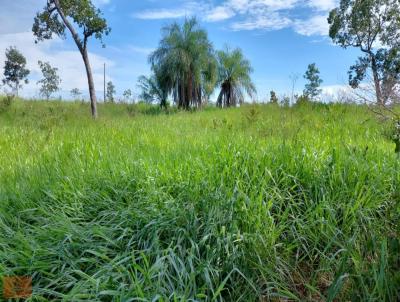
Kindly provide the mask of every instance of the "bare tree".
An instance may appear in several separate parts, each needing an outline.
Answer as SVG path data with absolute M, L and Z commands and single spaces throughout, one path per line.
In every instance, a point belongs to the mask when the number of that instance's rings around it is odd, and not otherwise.
M 291 85 L 292 89 L 291 94 L 291 103 L 293 104 L 295 102 L 294 98 L 295 94 L 294 96 L 295 88 L 296 84 L 300 76 L 300 75 L 296 73 L 292 73 L 289 77 L 289 78 L 291 81 Z

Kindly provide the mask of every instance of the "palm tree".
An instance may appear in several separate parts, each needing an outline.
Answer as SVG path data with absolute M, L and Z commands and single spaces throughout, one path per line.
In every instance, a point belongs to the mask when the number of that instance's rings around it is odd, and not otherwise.
M 228 48 L 224 51 L 220 51 L 217 53 L 218 65 L 218 84 L 221 88 L 221 90 L 217 100 L 217 106 L 222 107 L 226 107 L 235 106 L 244 102 L 243 90 L 252 98 L 256 93 L 256 89 L 250 77 L 253 70 L 248 60 L 244 58 L 241 49 L 238 48 L 231 51 Z
M 208 39 L 207 32 L 200 28 L 196 19 L 192 19 L 186 20 L 182 26 L 176 23 L 163 28 L 163 35 L 158 48 L 150 55 L 149 60 L 154 70 L 162 75 L 157 77 L 162 79 L 165 88 L 173 95 L 174 101 L 179 108 L 187 109 L 191 107 L 200 107 L 203 101 L 211 94 L 216 82 L 216 60 L 214 54 L 212 45 Z

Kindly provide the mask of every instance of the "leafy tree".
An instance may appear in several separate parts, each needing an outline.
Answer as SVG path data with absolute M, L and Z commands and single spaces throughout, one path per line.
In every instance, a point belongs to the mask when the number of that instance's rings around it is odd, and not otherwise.
M 320 72 L 315 63 L 311 63 L 313 64 L 309 64 L 306 72 L 304 76 L 304 77 L 308 82 L 305 86 L 303 93 L 305 97 L 312 99 L 316 98 L 316 97 L 323 91 L 319 88 L 323 81 L 320 77 Z
M 216 62 L 213 53 L 213 48 L 208 38 L 207 32 L 200 28 L 196 19 L 193 18 L 185 21 L 183 25 L 175 23 L 163 29 L 163 36 L 158 47 L 149 57 L 155 77 L 158 88 L 162 88 L 163 92 L 172 93 L 175 101 L 179 108 L 187 109 L 193 106 L 197 107 L 201 106 L 202 102 L 210 95 L 215 86 L 216 74 Z
M 74 100 L 76 100 L 80 99 L 80 98 L 82 94 L 82 92 L 77 88 L 73 88 L 70 92 L 71 95 Z
M 56 68 L 51 67 L 51 65 L 47 62 L 38 61 L 39 66 L 41 70 L 43 77 L 42 79 L 37 82 L 37 83 L 41 85 L 40 91 L 40 95 L 44 97 L 48 100 L 52 94 L 60 89 L 59 85 L 61 84 L 61 80 L 57 73 L 58 69 Z
M 131 89 L 128 89 L 123 92 L 123 96 L 124 100 L 128 101 L 130 100 L 132 96 L 132 92 Z
M 349 84 L 356 89 L 367 76 L 369 70 L 371 69 L 377 103 L 382 105 L 388 101 L 400 78 L 400 54 L 399 50 L 400 40 L 399 30 L 400 26 L 400 20 L 399 16 L 400 6 L 400 2 L 396 0 L 341 0 L 339 7 L 331 11 L 328 20 L 330 26 L 330 30 L 329 34 L 333 41 L 344 48 L 351 47 L 359 48 L 363 54 L 351 68 L 349 72 Z M 380 49 L 378 45 L 382 46 Z
M 250 75 L 253 70 L 249 61 L 245 59 L 240 49 L 231 50 L 227 49 L 224 51 L 220 51 L 217 53 L 218 67 L 218 83 L 221 88 L 221 90 L 217 99 L 217 106 L 222 107 L 226 107 L 235 106 L 244 102 L 243 89 L 252 98 L 256 92 L 256 88 L 251 80 Z
M 14 47 L 8 47 L 5 52 L 6 58 L 4 69 L 4 75 L 3 84 L 11 87 L 15 92 L 17 96 L 19 88 L 22 88 L 22 83 L 28 84 L 27 76 L 28 76 L 30 72 L 26 67 L 26 58 Z
M 112 103 L 113 103 L 115 99 L 114 98 L 114 97 L 116 93 L 115 87 L 113 83 L 110 80 L 107 84 L 106 95 L 107 100 Z
M 273 91 L 270 91 L 270 103 L 274 104 L 278 104 L 278 99 L 276 95 L 275 91 L 271 90 Z
M 81 54 L 85 65 L 88 81 L 89 91 L 91 102 L 91 110 L 93 118 L 97 118 L 97 101 L 93 77 L 89 60 L 87 45 L 89 38 L 93 36 L 102 42 L 103 35 L 109 35 L 110 29 L 107 25 L 106 20 L 102 18 L 100 10 L 95 7 L 90 0 L 47 0 L 47 3 L 42 12 L 37 13 L 35 18 L 32 30 L 37 39 L 36 42 L 50 39 L 55 35 L 62 38 L 66 38 L 65 30 L 68 29 L 73 39 Z M 78 32 L 80 29 L 81 33 Z
M 285 107 L 289 107 L 290 105 L 290 101 L 291 103 L 290 97 L 288 95 L 284 95 L 281 99 L 281 105 Z
M 140 76 L 138 80 L 138 86 L 142 91 L 139 98 L 145 102 L 148 103 L 158 102 L 161 107 L 166 107 L 168 94 L 168 90 L 163 87 L 162 81 L 154 74 L 149 77 L 144 76 Z

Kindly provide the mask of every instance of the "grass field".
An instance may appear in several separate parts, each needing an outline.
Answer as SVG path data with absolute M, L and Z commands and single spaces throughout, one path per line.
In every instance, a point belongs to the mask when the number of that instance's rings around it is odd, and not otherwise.
M 249 105 L 239 109 L 219 110 L 211 108 L 198 112 L 177 112 L 163 113 L 157 108 L 127 105 L 100 105 L 98 121 L 91 121 L 88 104 L 51 102 L 17 102 L 0 112 L 0 275 L 32 275 L 34 287 L 32 301 L 398 301 L 400 297 L 400 161 L 394 151 L 395 146 L 387 137 L 386 125 L 380 122 L 363 106 L 308 104 L 287 108 L 270 105 Z

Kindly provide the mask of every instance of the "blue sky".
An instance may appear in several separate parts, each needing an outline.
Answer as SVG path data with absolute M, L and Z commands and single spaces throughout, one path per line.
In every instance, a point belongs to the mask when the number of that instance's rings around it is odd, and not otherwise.
M 217 50 L 227 45 L 231 47 L 240 47 L 254 68 L 253 79 L 257 87 L 259 100 L 267 100 L 271 88 L 280 95 L 289 94 L 291 90 L 291 75 L 299 75 L 295 90 L 300 92 L 304 85 L 303 75 L 309 63 L 316 63 L 320 70 L 325 92 L 334 92 L 347 83 L 347 71 L 358 55 L 358 51 L 350 49 L 344 50 L 332 44 L 328 36 L 328 27 L 326 19 L 330 9 L 337 5 L 337 0 L 192 0 L 188 1 L 182 0 L 95 0 L 95 4 L 102 10 L 112 30 L 110 35 L 105 38 L 106 48 L 102 48 L 98 41 L 92 40 L 89 46 L 90 55 L 95 75 L 95 83 L 99 98 L 103 97 L 102 71 L 103 61 L 107 66 L 107 80 L 113 80 L 119 95 L 127 88 L 139 93 L 136 85 L 138 76 L 149 74 L 150 70 L 147 58 L 150 52 L 157 46 L 161 36 L 161 28 L 175 21 L 182 22 L 185 17 L 196 16 L 203 27 L 208 31 L 210 39 Z M 29 67 L 32 71 L 29 83 L 22 92 L 26 96 L 37 96 L 38 88 L 36 83 L 40 76 L 37 61 L 44 60 L 59 68 L 59 72 L 63 80 L 61 94 L 66 97 L 70 89 L 77 87 L 86 93 L 87 89 L 83 63 L 71 39 L 63 40 L 57 39 L 36 45 L 30 30 L 35 13 L 44 6 L 46 0 L 0 0 L 0 67 L 3 67 L 5 48 L 11 45 L 16 45 L 27 58 Z

